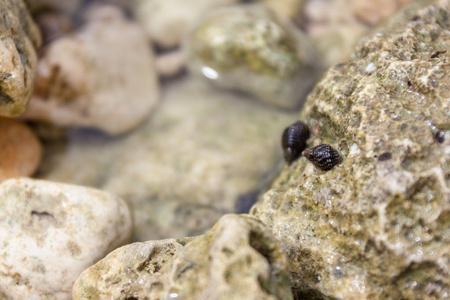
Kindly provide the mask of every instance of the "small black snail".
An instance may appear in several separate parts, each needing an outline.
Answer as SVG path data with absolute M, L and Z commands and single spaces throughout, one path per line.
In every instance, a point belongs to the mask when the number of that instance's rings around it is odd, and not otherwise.
M 322 170 L 326 171 L 330 170 L 339 163 L 340 159 L 340 155 L 335 149 L 328 145 L 323 144 L 310 148 L 309 148 L 302 152 L 302 155 L 306 157 L 309 160 L 316 166 Z
M 435 139 L 440 143 L 443 143 L 445 140 L 445 133 L 444 131 L 438 130 L 435 135 Z
M 296 122 L 285 129 L 282 135 L 282 140 L 281 142 L 284 154 L 285 161 L 289 164 L 296 160 L 301 154 L 303 150 L 305 150 L 307 145 L 306 142 L 309 137 L 309 130 L 306 124 L 300 121 Z

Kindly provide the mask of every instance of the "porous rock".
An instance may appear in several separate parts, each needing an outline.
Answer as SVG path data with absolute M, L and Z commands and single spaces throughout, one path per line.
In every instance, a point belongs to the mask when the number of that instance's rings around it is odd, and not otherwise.
M 273 186 L 252 209 L 251 213 L 268 225 L 288 254 L 292 273 L 292 281 L 295 296 L 341 299 L 444 299 L 450 296 L 450 188 L 450 126 L 449 122 L 450 96 L 450 30 L 450 1 L 425 1 L 429 6 L 417 9 L 412 8 L 390 22 L 389 26 L 364 39 L 356 49 L 351 60 L 334 66 L 317 85 L 309 97 L 300 118 L 310 126 L 312 136 L 308 142 L 312 146 L 325 143 L 337 148 L 343 156 L 342 162 L 329 171 L 321 171 L 303 158 L 284 170 Z M 445 140 L 441 143 L 435 139 L 437 129 L 445 131 Z
M 96 187 L 113 192 L 130 203 L 134 214 L 135 237 L 137 241 L 197 235 L 205 232 L 225 213 L 235 211 L 235 207 L 255 198 L 245 196 L 261 190 L 277 170 L 282 158 L 279 137 L 284 127 L 294 121 L 294 114 L 276 111 L 260 105 L 255 99 L 214 89 L 202 81 L 188 76 L 181 80 L 175 81 L 163 92 L 164 96 L 162 103 L 147 122 L 127 136 L 117 139 L 112 139 L 87 131 L 70 131 L 68 138 L 69 142 L 48 144 L 39 175 L 47 179 Z
M 82 271 L 96 262 L 109 252 L 127 242 L 131 235 L 131 220 L 129 211 L 125 203 L 116 196 L 92 189 L 50 182 L 22 178 L 6 180 L 0 185 L 0 252 L 0 294 L 2 299 L 71 299 L 72 285 Z
M 222 217 L 212 229 L 204 235 L 188 239 L 153 241 L 128 245 L 116 250 L 99 262 L 82 273 L 74 284 L 73 299 L 90 299 L 94 298 L 107 299 L 168 299 L 173 298 L 202 300 L 203 299 L 274 299 L 292 300 L 290 286 L 287 259 L 276 240 L 263 224 L 254 218 L 247 215 L 227 215 Z
M 6 116 L 11 117 L 21 115 L 25 110 L 32 95 L 34 73 L 36 66 L 36 49 L 40 44 L 40 35 L 23 1 L 21 0 L 1 0 L 0 3 L 0 100 L 0 116 Z
M 42 150 L 41 143 L 31 129 L 25 124 L 10 119 L 0 118 L 0 182 L 8 178 L 26 176 L 32 175 L 38 167 L 41 160 Z
M 143 121 L 157 104 L 159 96 L 159 90 L 153 54 L 146 41 L 143 31 L 136 25 L 127 20 L 119 9 L 111 6 L 93 8 L 88 14 L 88 23 L 74 34 L 59 39 L 48 45 L 38 64 L 35 85 L 35 92 L 29 108 L 24 117 L 31 119 L 50 122 L 59 126 L 83 126 L 94 127 L 111 134 L 119 134 L 133 129 Z
M 195 28 L 189 38 L 186 48 L 188 59 L 188 65 L 191 72 L 208 80 L 218 87 L 246 92 L 256 96 L 269 103 L 285 108 L 298 108 L 303 102 L 306 94 L 316 78 L 317 72 L 321 62 L 315 61 L 314 51 L 308 38 L 297 29 L 287 20 L 282 19 L 275 13 L 258 4 L 228 7 L 215 10 L 206 16 Z

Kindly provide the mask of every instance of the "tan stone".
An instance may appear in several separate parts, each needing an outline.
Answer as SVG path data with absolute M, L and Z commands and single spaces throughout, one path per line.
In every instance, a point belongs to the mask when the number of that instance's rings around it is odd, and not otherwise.
M 8 178 L 32 175 L 36 170 L 41 160 L 42 150 L 42 146 L 37 138 L 27 125 L 13 120 L 0 118 L 0 182 Z
M 127 205 L 119 198 L 111 194 L 89 188 L 26 178 L 8 179 L 0 184 L 0 245 L 0 297 L 7 300 L 38 299 L 58 300 L 71 299 L 72 285 L 81 272 L 111 251 L 127 242 L 131 235 L 131 217 Z
M 293 19 L 297 17 L 301 14 L 304 2 L 304 0 L 258 0 L 262 3 L 280 15 L 290 19 Z
M 189 300 L 205 300 L 213 299 L 222 300 L 237 299 L 260 300 L 292 299 L 289 280 L 289 268 L 285 254 L 281 250 L 277 242 L 263 224 L 248 215 L 227 215 L 222 217 L 212 229 L 204 235 L 187 239 L 152 241 L 128 245 L 118 249 L 96 264 L 83 272 L 74 284 L 73 299 L 122 299 L 126 298 L 145 299 L 168 299 L 175 298 Z
M 40 35 L 36 26 L 33 22 L 23 1 L 21 0 L 0 0 L 0 101 L 0 116 L 18 116 L 24 112 L 31 97 L 32 92 L 34 75 L 36 64 L 36 54 L 35 50 L 40 44 Z
M 394 14 L 402 4 L 404 4 L 410 1 L 390 0 L 352 0 L 352 6 L 355 16 L 364 22 L 373 25 L 377 24 L 381 21 Z
M 126 20 L 119 9 L 112 7 L 101 7 L 89 12 L 87 25 L 72 35 L 58 39 L 48 46 L 38 64 L 35 85 L 35 92 L 29 108 L 25 115 L 26 118 L 47 121 L 59 126 L 82 126 L 95 127 L 110 134 L 119 134 L 133 129 L 143 121 L 157 104 L 159 96 L 159 91 L 153 55 L 143 33 L 138 26 Z

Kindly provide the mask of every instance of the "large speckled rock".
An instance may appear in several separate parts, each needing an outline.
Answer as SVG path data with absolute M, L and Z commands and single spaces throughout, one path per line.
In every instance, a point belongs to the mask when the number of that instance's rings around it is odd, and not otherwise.
M 262 5 L 255 4 L 229 7 L 218 9 L 207 15 L 197 26 L 189 38 L 186 49 L 190 71 L 197 75 L 205 78 L 217 86 L 224 88 L 242 91 L 255 95 L 267 102 L 285 108 L 295 108 L 301 105 L 307 92 L 316 78 L 315 74 L 321 62 L 315 61 L 313 49 L 307 37 L 286 20 L 281 19 L 273 12 L 268 10 Z
M 17 116 L 23 113 L 27 106 L 32 94 L 34 74 L 36 65 L 36 54 L 35 50 L 40 44 L 40 36 L 37 27 L 33 22 L 23 1 L 21 0 L 0 0 L 0 101 L 0 116 Z
M 92 189 L 56 183 L 21 178 L 4 181 L 0 187 L 0 299 L 71 299 L 71 291 L 73 283 L 82 271 L 103 257 L 109 252 L 127 242 L 131 235 L 131 222 L 130 213 L 125 203 L 120 199 L 112 195 Z
M 280 162 L 279 136 L 284 127 L 293 121 L 294 115 L 275 111 L 261 105 L 253 99 L 213 89 L 199 79 L 188 78 L 172 83 L 164 93 L 162 104 L 147 123 L 127 136 L 120 139 L 109 139 L 90 132 L 71 132 L 68 145 L 50 144 L 46 149 L 40 175 L 47 179 L 97 187 L 116 193 L 131 204 L 134 214 L 136 240 L 141 241 L 164 238 L 189 236 L 206 232 L 225 212 L 245 211 L 245 207 L 254 203 L 257 192 L 262 189 Z
M 268 225 L 289 255 L 294 290 L 299 300 L 312 294 L 332 297 L 338 299 L 444 299 L 450 296 L 450 116 L 450 16 L 450 1 L 445 0 L 428 7 L 406 13 L 393 21 L 391 26 L 363 40 L 357 48 L 351 60 L 333 67 L 317 85 L 308 99 L 300 118 L 310 126 L 312 135 L 308 142 L 310 146 L 325 143 L 334 147 L 342 154 L 342 162 L 327 172 L 321 171 L 303 157 L 285 169 L 272 187 L 252 209 L 251 213 Z
M 20 122 L 8 119 L 0 118 L 0 182 L 8 178 L 26 176 L 32 175 L 36 170 L 41 160 L 42 148 L 41 144 L 36 136 L 28 126 Z
M 145 119 L 157 104 L 159 97 L 159 90 L 154 59 L 152 52 L 146 41 L 144 33 L 137 25 L 127 21 L 119 9 L 110 6 L 96 8 L 89 12 L 87 25 L 72 35 L 61 38 L 55 41 L 48 46 L 38 64 L 35 85 L 35 92 L 29 108 L 24 117 L 36 120 L 47 121 L 59 126 L 84 126 L 95 127 L 110 134 L 119 134 L 133 129 Z
M 293 299 L 290 288 L 287 258 L 276 240 L 262 223 L 250 216 L 226 215 L 207 233 L 201 236 L 189 239 L 153 241 L 128 245 L 118 249 L 99 262 L 82 273 L 74 284 L 73 299 L 169 299 L 173 298 L 198 300 L 215 299 L 251 299 L 260 300 Z
M 207 12 L 213 8 L 238 3 L 240 0 L 191 0 L 187 1 L 183 0 L 136 0 L 136 4 L 132 8 L 137 20 L 145 30 L 149 38 L 160 47 L 165 48 L 171 48 L 179 45 L 186 37 L 193 24 Z

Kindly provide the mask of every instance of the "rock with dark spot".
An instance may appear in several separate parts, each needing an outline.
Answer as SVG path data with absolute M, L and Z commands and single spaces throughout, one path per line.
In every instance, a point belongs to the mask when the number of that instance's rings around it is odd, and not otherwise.
M 302 157 L 293 169 L 285 169 L 269 191 L 253 206 L 251 213 L 268 225 L 288 254 L 292 273 L 292 285 L 298 295 L 316 294 L 335 299 L 444 299 L 450 295 L 450 225 L 450 141 L 436 142 L 435 135 L 429 124 L 434 124 L 447 134 L 449 129 L 450 69 L 450 55 L 448 51 L 431 58 L 435 52 L 450 48 L 450 0 L 420 1 L 370 36 L 362 40 L 350 60 L 332 67 L 311 93 L 300 116 L 311 130 L 310 144 L 329 144 L 335 146 L 345 159 L 338 167 L 326 172 L 319 172 Z
M 40 46 L 41 40 L 39 32 L 22 0 L 0 0 L 0 69 L 0 116 L 6 116 L 10 117 L 17 116 L 23 113 L 26 109 L 32 93 L 35 68 L 36 68 L 36 49 Z
M 194 238 L 172 239 L 131 244 L 118 249 L 96 264 L 83 272 L 74 284 L 73 299 L 77 300 L 82 299 L 169 299 L 173 298 L 206 300 L 211 299 L 223 300 L 234 299 L 274 300 L 279 299 L 288 300 L 292 299 L 287 260 L 277 241 L 264 225 L 253 217 L 246 215 L 224 215 L 209 232 Z
M 125 203 L 115 196 L 94 189 L 22 178 L 4 181 L 0 186 L 0 247 L 0 294 L 2 299 L 71 299 L 72 284 L 83 270 L 102 258 L 106 254 L 127 242 L 131 236 L 131 219 L 129 210 Z

